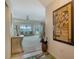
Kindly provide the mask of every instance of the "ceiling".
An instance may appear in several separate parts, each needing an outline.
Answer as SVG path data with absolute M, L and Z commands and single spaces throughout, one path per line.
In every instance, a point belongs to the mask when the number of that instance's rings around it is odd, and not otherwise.
M 45 7 L 49 5 L 50 3 L 54 1 L 55 0 L 40 0 L 40 1 Z
M 45 20 L 45 6 L 46 6 L 50 3 L 51 3 L 52 0 L 13 0 L 11 1 L 12 3 L 12 14 L 13 18 L 22 19 L 27 19 L 27 15 L 28 16 L 30 20 L 34 20 L 43 21 Z

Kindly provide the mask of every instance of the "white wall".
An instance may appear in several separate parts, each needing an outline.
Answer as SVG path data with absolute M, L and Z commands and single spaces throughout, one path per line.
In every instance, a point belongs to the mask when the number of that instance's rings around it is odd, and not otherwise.
M 53 40 L 53 11 L 67 3 L 71 1 L 72 0 L 54 0 L 53 2 L 46 7 L 46 15 L 47 17 L 45 23 L 45 30 L 46 28 L 45 32 L 46 30 L 46 35 L 48 38 L 48 51 L 50 54 L 55 56 L 56 58 L 57 59 L 74 59 L 74 47 L 70 45 L 64 43 L 58 42 Z

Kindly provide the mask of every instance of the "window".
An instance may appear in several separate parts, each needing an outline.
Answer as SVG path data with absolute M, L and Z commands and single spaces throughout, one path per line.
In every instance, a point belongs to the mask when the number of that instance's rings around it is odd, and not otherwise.
M 20 28 L 20 33 L 23 35 L 27 35 L 32 34 L 32 27 L 29 25 L 21 25 Z

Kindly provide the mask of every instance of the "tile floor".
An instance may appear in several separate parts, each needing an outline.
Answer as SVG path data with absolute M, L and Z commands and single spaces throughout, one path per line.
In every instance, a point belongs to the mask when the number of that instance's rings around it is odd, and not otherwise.
M 26 54 L 30 52 L 41 50 L 41 46 L 40 39 L 41 41 L 40 35 L 35 35 L 31 36 L 25 36 L 23 39 L 22 44 L 25 55 Z

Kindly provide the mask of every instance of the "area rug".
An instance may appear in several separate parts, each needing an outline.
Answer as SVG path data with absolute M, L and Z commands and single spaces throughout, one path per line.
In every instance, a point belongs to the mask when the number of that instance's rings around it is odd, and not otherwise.
M 39 58 L 43 55 L 41 54 L 39 54 L 37 55 L 26 58 L 24 59 L 41 59 Z
M 50 55 L 44 55 L 40 54 L 38 55 L 27 58 L 24 59 L 57 59 L 55 57 L 49 54 Z

